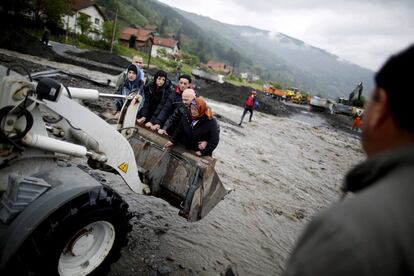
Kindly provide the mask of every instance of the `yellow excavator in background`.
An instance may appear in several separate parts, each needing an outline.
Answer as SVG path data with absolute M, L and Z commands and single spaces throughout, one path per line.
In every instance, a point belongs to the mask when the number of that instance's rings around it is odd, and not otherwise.
M 293 103 L 298 104 L 308 104 L 310 100 L 310 98 L 306 95 L 302 94 L 299 89 L 295 88 L 291 88 L 287 90 L 286 91 L 286 96 L 287 100 Z

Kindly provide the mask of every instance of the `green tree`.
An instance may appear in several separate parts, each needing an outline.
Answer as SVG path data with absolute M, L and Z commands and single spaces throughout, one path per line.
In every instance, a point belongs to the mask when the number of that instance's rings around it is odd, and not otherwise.
M 165 36 L 167 32 L 166 30 L 168 23 L 168 18 L 166 17 L 164 17 L 160 25 L 159 30 L 161 36 Z
M 70 6 L 69 1 L 63 0 L 38 0 L 33 3 L 35 3 L 33 8 L 38 19 L 40 18 L 43 20 L 53 24 L 59 27 L 63 27 L 62 16 L 70 13 Z
M 180 41 L 182 33 L 182 28 L 180 27 L 176 33 L 175 38 L 177 41 Z
M 195 56 L 184 52 L 181 53 L 183 63 L 187 64 L 191 66 L 198 66 L 200 63 L 199 58 Z
M 97 3 L 98 5 L 106 7 L 106 9 L 112 10 L 116 10 L 116 9 L 118 6 L 118 0 L 97 0 Z
M 207 54 L 204 45 L 206 44 L 203 40 L 199 40 L 196 44 L 195 48 L 194 50 L 201 62 L 206 63 L 208 60 Z
M 79 13 L 79 15 L 77 19 L 77 24 L 80 28 L 82 35 L 87 34 L 88 34 L 91 28 L 91 24 L 90 17 L 87 15 L 83 13 Z
M 113 21 L 104 21 L 103 26 L 103 31 L 102 35 L 104 40 L 108 42 L 111 42 L 112 38 L 113 26 Z M 115 29 L 115 35 L 114 40 L 117 41 L 120 32 L 118 24 Z
M 230 48 L 226 51 L 225 55 L 225 59 L 227 60 L 236 66 L 239 65 L 242 58 L 241 54 L 232 48 Z

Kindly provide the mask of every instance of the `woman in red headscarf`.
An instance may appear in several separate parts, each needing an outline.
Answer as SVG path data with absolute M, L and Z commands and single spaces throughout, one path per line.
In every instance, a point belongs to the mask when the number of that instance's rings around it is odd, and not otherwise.
M 191 115 L 186 113 L 186 116 L 182 116 L 181 120 L 177 129 L 171 137 L 169 142 L 166 143 L 165 147 L 170 147 L 179 142 L 189 149 L 194 150 L 196 155 L 201 156 L 210 156 L 219 143 L 219 128 L 216 120 L 212 115 L 212 111 L 206 104 L 205 100 L 201 97 L 198 97 L 191 102 Z

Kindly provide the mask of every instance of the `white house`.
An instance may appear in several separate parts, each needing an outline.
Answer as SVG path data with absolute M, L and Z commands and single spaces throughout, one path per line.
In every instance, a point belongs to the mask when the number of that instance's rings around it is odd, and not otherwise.
M 249 75 L 247 72 L 242 72 L 244 73 L 240 73 L 240 77 L 243 79 L 247 80 L 247 79 Z
M 153 42 L 151 53 L 151 56 L 155 57 L 159 56 L 160 51 L 158 50 L 164 49 L 167 55 L 176 57 L 175 56 L 179 55 L 179 48 L 178 41 L 174 40 L 175 39 L 166 38 L 155 36 Z
M 91 29 L 88 34 L 89 37 L 93 39 L 98 40 L 102 38 L 103 24 L 106 19 L 106 17 L 97 4 L 96 4 L 91 0 L 70 0 L 72 15 L 66 15 L 62 18 L 64 29 L 70 32 L 74 33 L 81 34 L 81 30 L 77 21 L 81 13 L 87 15 L 91 24 Z

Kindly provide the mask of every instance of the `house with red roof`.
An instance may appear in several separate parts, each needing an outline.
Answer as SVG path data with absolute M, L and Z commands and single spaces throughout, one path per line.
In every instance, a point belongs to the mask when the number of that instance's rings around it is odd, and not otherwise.
M 131 41 L 134 40 L 134 46 L 131 47 L 134 48 L 149 48 L 151 44 L 151 40 L 153 36 L 153 31 L 148 29 L 138 28 L 129 27 L 122 30 L 119 37 L 119 42 L 123 45 L 127 47 L 130 46 Z
M 167 56 L 177 57 L 180 55 L 179 50 L 179 44 L 177 40 L 169 38 L 165 38 L 157 36 L 155 36 L 153 42 L 152 50 L 151 52 L 151 56 L 156 57 L 161 56 L 161 53 L 164 49 Z
M 207 67 L 217 73 L 220 73 L 226 75 L 230 74 L 232 70 L 232 67 L 228 66 L 224 63 L 219 61 L 211 60 L 206 64 Z
M 74 33 L 81 34 L 81 30 L 78 24 L 77 25 L 77 20 L 81 14 L 86 15 L 91 23 L 91 30 L 87 35 L 91 38 L 97 40 L 102 38 L 103 24 L 105 20 L 107 20 L 106 16 L 99 7 L 93 0 L 69 0 L 70 3 L 72 14 L 63 16 L 62 21 L 63 21 L 64 29 L 70 32 Z
M 129 47 L 138 48 L 145 49 L 151 48 L 151 56 L 156 57 L 162 56 L 161 52 L 165 51 L 166 56 L 171 56 L 176 57 L 180 55 L 179 50 L 179 45 L 178 41 L 170 38 L 165 38 L 155 35 L 154 29 L 157 27 L 151 26 L 151 28 L 135 28 L 131 27 L 123 29 L 120 34 L 119 38 L 119 42 L 123 45 Z

